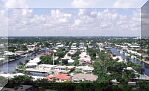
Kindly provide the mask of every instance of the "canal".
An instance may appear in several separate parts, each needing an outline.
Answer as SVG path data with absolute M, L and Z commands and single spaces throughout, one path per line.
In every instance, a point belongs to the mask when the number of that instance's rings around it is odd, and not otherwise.
M 36 57 L 43 53 L 43 50 L 41 51 L 29 53 L 25 56 L 23 56 L 20 58 L 13 61 L 8 62 L 1 65 L 0 66 L 0 72 L 5 73 L 15 73 L 16 72 L 16 68 L 19 67 L 20 64 L 25 64 L 27 61 Z
M 120 52 L 121 50 L 117 48 L 111 47 L 110 47 L 106 50 L 110 50 L 112 53 L 113 54 L 117 56 L 121 56 L 124 60 L 126 59 L 132 62 L 133 63 L 142 65 L 142 66 L 144 69 L 144 74 L 148 76 L 149 76 L 149 64 L 147 64 L 143 62 L 142 63 L 139 59 L 127 57 L 126 55 L 129 55 L 127 53 L 123 51 L 124 52 Z

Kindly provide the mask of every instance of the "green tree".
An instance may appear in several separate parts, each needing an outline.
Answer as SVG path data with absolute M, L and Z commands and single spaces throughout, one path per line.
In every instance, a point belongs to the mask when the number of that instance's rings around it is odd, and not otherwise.
M 47 55 L 46 56 L 42 56 L 40 57 L 41 61 L 41 63 L 46 64 L 53 64 L 53 60 L 51 56 Z
M 15 87 L 21 85 L 28 85 L 33 84 L 33 80 L 32 77 L 25 75 L 21 76 L 16 76 L 13 78 L 9 80 L 8 85 L 11 87 Z

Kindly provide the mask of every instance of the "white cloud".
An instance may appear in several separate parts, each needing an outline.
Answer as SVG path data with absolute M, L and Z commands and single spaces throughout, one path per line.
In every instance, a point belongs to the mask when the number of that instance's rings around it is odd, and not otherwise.
M 32 13 L 32 9 L 27 9 L 23 8 L 22 10 L 22 14 L 23 16 L 30 15 Z
M 81 20 L 80 19 L 76 19 L 74 22 L 74 25 L 71 26 L 79 26 L 81 24 Z
M 27 1 L 25 0 L 6 0 L 5 3 L 5 7 L 8 8 L 28 8 L 30 6 L 27 5 Z
M 85 8 L 94 7 L 96 5 L 97 1 L 102 1 L 100 0 L 73 0 L 71 4 L 74 8 Z
M 143 6 L 143 4 L 148 0 L 117 0 L 114 4 L 114 8 L 141 8 L 139 7 Z
M 119 13 L 110 9 L 106 9 L 100 12 L 94 11 L 94 10 L 89 13 L 91 14 L 84 14 L 83 12 L 82 16 L 77 17 L 80 19 L 75 20 L 75 21 L 72 27 L 73 27 L 72 30 L 74 30 L 82 35 L 103 35 L 120 36 L 132 36 L 134 35 L 139 36 L 141 31 L 140 15 L 139 11 L 137 11 L 133 14 L 135 15 L 128 16 L 119 14 Z M 92 15 L 93 14 L 97 17 L 92 17 Z
M 8 36 L 8 22 L 7 11 L 2 9 L 2 11 L 0 8 L 0 21 L 1 19 L 0 26 L 0 36 Z
M 145 3 L 146 2 L 148 1 L 146 0 L 74 0 L 71 2 L 71 6 L 75 8 L 141 8 Z
M 31 14 L 27 13 L 24 14 L 26 15 L 22 15 L 23 12 L 33 11 L 29 9 L 24 10 L 18 9 L 12 9 L 12 13 L 10 17 L 9 15 L 9 33 L 10 35 L 31 36 L 33 35 L 38 36 L 45 36 L 43 35 L 52 36 L 95 36 L 100 35 L 119 36 L 132 36 L 136 35 L 136 36 L 140 34 L 140 11 L 138 10 L 128 10 L 134 13 L 127 16 L 116 11 L 121 11 L 124 9 L 117 9 L 119 10 L 111 9 L 107 9 L 103 10 L 99 9 L 81 9 L 77 11 L 79 12 L 73 13 L 67 12 L 67 9 L 66 11 L 62 9 L 53 9 L 48 12 L 41 14 L 34 14 L 34 9 L 33 12 Z M 74 11 L 73 9 L 70 11 Z

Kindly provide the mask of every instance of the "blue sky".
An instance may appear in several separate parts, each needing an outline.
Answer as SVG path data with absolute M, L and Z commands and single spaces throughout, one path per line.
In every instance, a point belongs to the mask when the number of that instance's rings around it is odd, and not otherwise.
M 123 7 L 137 8 L 141 7 L 147 0 L 37 0 L 39 1 L 35 0 L 27 0 L 27 4 L 28 2 L 29 7 L 34 8 L 41 8 L 39 7 L 44 8 L 114 8 L 112 7 L 121 8 L 117 6 L 121 6 L 121 5 L 120 2 L 125 3 L 132 3 L 130 4 L 125 4 L 125 6 Z M 116 5 L 116 3 L 120 4 L 120 5 L 114 6 L 115 3 Z M 86 3 L 87 4 L 80 4 L 82 3 Z M 87 3 L 91 3 L 92 4 L 89 4 Z M 122 7 L 124 5 L 123 3 Z
M 0 0 L 0 19 L 3 20 L 0 25 L 0 31 L 0 35 L 2 35 L 6 34 L 10 36 L 84 36 L 136 36 L 140 36 L 141 32 L 141 18 L 140 13 L 141 13 L 140 9 L 147 0 L 94 0 Z M 6 32 L 2 31 L 1 30 L 7 30 Z M 6 16 L 8 12 L 9 16 Z M 6 9 L 9 8 L 8 10 Z
M 74 1 L 72 0 L 43 0 L 45 1 L 41 0 L 38 0 L 38 3 L 37 0 L 29 0 L 27 1 L 31 7 L 35 7 L 50 8 L 72 8 L 74 7 L 70 4 Z M 107 2 L 108 1 L 103 1 L 106 2 L 106 3 L 102 4 L 104 3 L 100 4 L 100 3 L 96 6 L 93 7 L 100 7 L 98 6 L 103 7 L 112 6 L 113 4 L 113 2 L 117 1 L 115 0 L 109 0 L 107 4 Z M 93 1 L 94 3 L 94 0 Z
M 145 2 L 149 1 L 147 0 L 0 0 L 0 3 L 3 3 L 5 7 L 12 8 L 24 8 L 22 7 L 27 8 L 139 8 L 143 6 Z
M 65 12 L 66 13 L 70 13 L 76 15 L 78 13 L 79 9 L 77 8 L 30 8 L 34 11 L 31 11 L 35 14 L 40 15 L 46 14 L 44 15 L 49 15 L 51 10 L 55 9 L 59 9 Z M 130 16 L 134 13 L 132 12 L 136 10 L 136 8 L 124 8 L 126 9 L 120 8 L 121 9 L 110 8 L 111 11 L 114 11 L 122 15 L 125 15 Z M 103 11 L 106 9 L 110 9 L 108 8 L 88 8 L 87 7 L 86 12 L 90 13 L 92 11 L 102 12 Z M 11 11 L 13 11 L 13 9 L 8 9 Z M 9 13 L 11 14 L 10 11 Z M 21 8 L 20 10 L 22 10 Z

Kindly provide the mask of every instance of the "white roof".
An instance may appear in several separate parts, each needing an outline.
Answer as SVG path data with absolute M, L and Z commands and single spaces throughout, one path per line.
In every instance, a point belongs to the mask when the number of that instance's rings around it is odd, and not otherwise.
M 41 79 L 45 79 L 45 77 L 37 76 L 31 76 L 35 79 L 33 80 Z
M 93 67 L 85 66 L 77 66 L 79 67 L 75 67 L 83 70 L 94 70 L 94 68 Z
M 76 66 L 67 66 L 67 68 L 74 68 Z
M 39 64 L 36 63 L 27 63 L 26 66 L 35 66 Z
M 125 69 L 129 70 L 133 70 L 133 68 L 132 67 L 128 67 Z
M 25 74 L 21 73 L 17 73 L 15 74 L 0 74 L 0 76 L 7 78 L 13 78 L 15 76 L 20 76 Z
M 113 83 L 117 83 L 119 82 L 115 79 L 111 80 Z
M 15 55 L 15 53 L 7 51 L 5 51 L 4 55 Z
M 14 76 L 23 76 L 25 74 L 21 73 L 18 73 L 14 74 Z
M 51 70 L 49 69 L 50 70 L 40 69 L 35 68 L 37 69 L 33 68 L 27 68 L 26 71 L 30 71 L 41 72 L 49 72 Z
M 10 74 L 0 74 L 0 76 L 7 78 L 12 78 L 14 77 Z
M 5 60 L 5 58 L 0 58 L 0 60 Z
M 29 63 L 37 63 L 41 61 L 39 57 L 35 58 L 34 59 L 29 61 Z
M 129 47 L 136 47 L 134 48 L 139 47 L 141 46 L 136 45 L 132 45 Z
M 118 58 L 115 56 L 112 58 L 115 60 Z
M 68 62 L 69 63 L 73 63 L 75 61 L 73 59 L 69 59 Z

